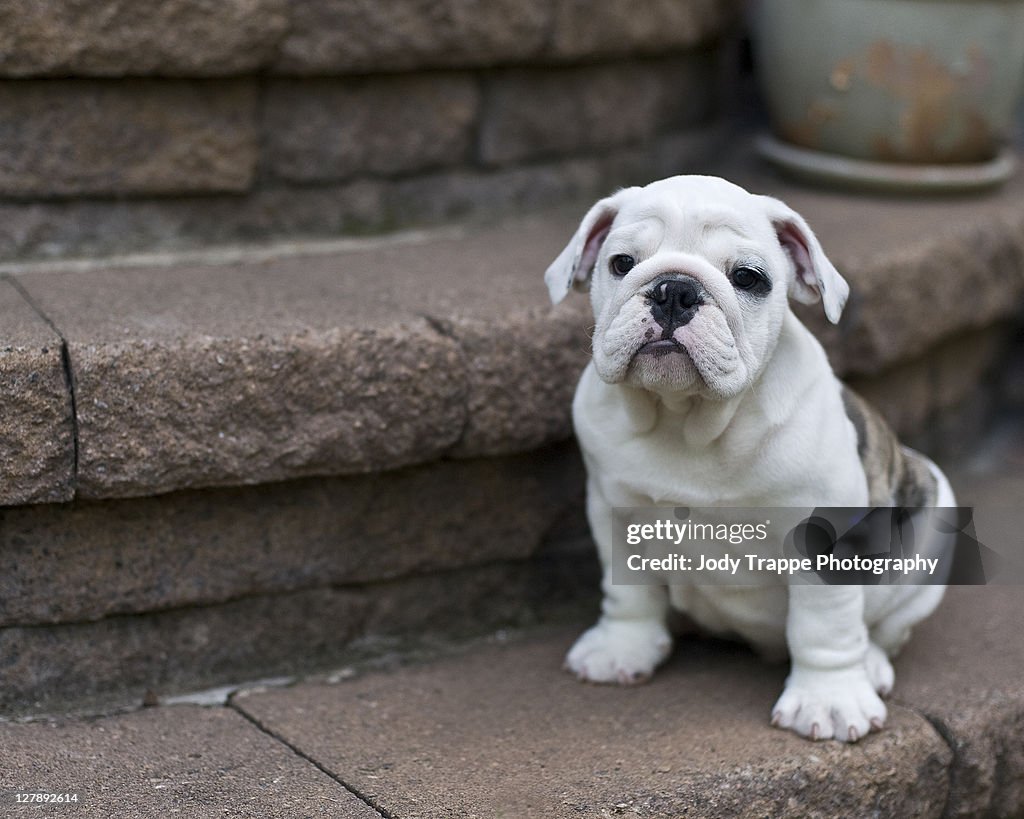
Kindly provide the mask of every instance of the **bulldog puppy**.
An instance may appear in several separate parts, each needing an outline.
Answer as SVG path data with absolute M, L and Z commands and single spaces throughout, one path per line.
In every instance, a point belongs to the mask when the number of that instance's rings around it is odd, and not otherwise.
M 595 320 L 592 360 L 581 377 L 573 405 L 574 424 L 587 467 L 587 515 L 604 566 L 602 616 L 570 649 L 565 665 L 581 679 L 599 683 L 635 683 L 648 677 L 672 649 L 665 618 L 673 605 L 712 633 L 740 637 L 767 655 L 788 651 L 792 669 L 770 722 L 809 738 L 854 741 L 883 725 L 887 711 L 880 697 L 891 690 L 895 676 L 889 660 L 908 638 L 912 627 L 936 609 L 945 587 L 788 585 L 783 577 L 776 586 L 618 585 L 612 584 L 612 508 L 663 505 L 699 507 L 955 506 L 948 481 L 931 461 L 899 444 L 881 418 L 834 376 L 821 345 L 791 311 L 787 297 L 806 303 L 822 302 L 827 319 L 837 323 L 850 290 L 802 217 L 782 203 L 714 177 L 681 176 L 622 190 L 596 203 L 544 277 L 554 303 L 561 301 L 572 288 L 589 289 Z

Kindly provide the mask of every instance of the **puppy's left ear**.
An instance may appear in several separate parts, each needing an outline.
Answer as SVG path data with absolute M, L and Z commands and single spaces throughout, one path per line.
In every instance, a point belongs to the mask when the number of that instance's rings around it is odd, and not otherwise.
M 789 295 L 798 301 L 807 304 L 822 302 L 826 316 L 830 322 L 837 324 L 849 294 L 849 285 L 827 258 L 819 242 L 804 219 L 781 201 L 770 197 L 762 197 L 779 242 L 794 265 L 794 274 L 791 281 Z
M 625 201 L 639 188 L 633 187 L 623 189 L 593 205 L 584 217 L 573 237 L 544 274 L 552 303 L 556 304 L 562 301 L 572 287 L 584 289 L 591 276 L 601 247 L 611 228 L 612 223 Z

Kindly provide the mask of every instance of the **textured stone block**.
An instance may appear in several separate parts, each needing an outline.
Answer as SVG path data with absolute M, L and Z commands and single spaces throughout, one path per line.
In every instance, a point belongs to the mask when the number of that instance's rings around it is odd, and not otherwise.
M 1023 213 L 1016 220 L 1016 229 L 993 225 L 975 225 L 953 235 L 943 237 L 912 258 L 896 256 L 868 265 L 857 282 L 861 300 L 873 306 L 857 315 L 845 353 L 846 359 L 883 365 L 920 352 L 962 327 L 984 326 L 985 318 L 1006 315 L 1006 305 L 1019 302 L 1024 293 L 1024 217 Z M 902 286 L 892 286 L 897 279 Z
M 326 815 L 348 819 L 373 819 L 380 815 L 332 778 L 230 709 L 177 706 L 91 720 L 0 725 L 0 786 L 5 790 L 5 812 L 9 817 L 73 814 L 80 819 L 135 818 L 165 816 L 257 815 L 266 819 L 291 819 L 296 816 Z M 53 806 L 12 804 L 14 792 L 35 789 L 77 793 L 78 803 Z
M 79 497 L 125 497 L 206 485 L 253 483 L 310 475 L 362 472 L 428 461 L 453 450 L 470 455 L 538 446 L 546 435 L 566 436 L 570 388 L 585 360 L 585 334 L 578 314 L 523 344 L 487 344 L 485 327 L 509 327 L 511 312 L 528 316 L 516 334 L 521 340 L 544 325 L 548 300 L 539 273 L 565 240 L 563 225 L 535 218 L 532 223 L 482 232 L 470 239 L 446 237 L 419 243 L 381 245 L 339 255 L 287 257 L 271 261 L 232 265 L 28 273 L 19 278 L 40 305 L 64 331 L 78 388 Z M 509 401 L 510 373 L 530 374 L 532 386 Z M 534 370 L 541 369 L 553 379 L 562 401 L 549 405 L 553 389 Z M 470 402 L 482 417 L 468 428 Z M 504 421 L 493 408 L 498 405 L 515 414 Z M 464 343 L 452 320 L 467 330 Z M 557 378 L 562 363 L 573 371 Z
M 436 223 L 453 220 L 479 220 L 504 214 L 551 212 L 566 232 L 562 238 L 564 244 L 590 202 L 623 185 L 644 184 L 657 178 L 682 172 L 706 170 L 708 161 L 720 150 L 721 138 L 713 129 L 701 128 L 658 138 L 639 147 L 621 148 L 595 156 L 562 158 L 519 166 L 513 165 L 485 170 L 454 170 L 396 180 L 383 191 L 384 211 L 396 224 Z M 566 202 L 576 203 L 560 208 L 558 213 L 553 212 L 553 205 Z M 524 236 L 524 244 L 530 243 L 530 236 Z
M 980 388 L 991 386 L 994 392 L 996 370 L 1010 348 L 1011 328 L 1005 323 L 998 323 L 981 329 L 945 340 L 934 348 L 929 354 L 935 361 L 934 371 L 936 408 L 940 410 L 955 406 L 972 396 Z
M 216 605 L 104 618 L 95 622 L 0 629 L 0 715 L 138 704 L 148 690 L 160 695 L 284 674 L 306 673 L 395 650 L 397 638 L 414 645 L 483 635 L 496 628 L 525 626 L 552 614 L 576 613 L 574 594 L 583 594 L 590 610 L 595 609 L 596 567 L 592 552 L 585 560 L 555 557 L 533 561 L 506 562 L 355 588 L 320 588 L 285 594 L 250 597 Z M 585 592 L 572 579 L 572 572 L 589 582 Z
M 713 61 L 703 53 L 650 61 L 619 62 L 611 65 L 550 69 L 512 69 L 496 73 L 485 86 L 484 117 L 480 127 L 479 158 L 486 164 L 504 164 L 551 155 L 578 154 L 652 140 L 659 134 L 688 127 L 707 120 L 714 107 Z
M 0 76 L 121 76 L 125 75 L 214 76 L 252 71 L 270 59 L 287 27 L 287 0 L 102 0 L 8 0 L 0 5 Z
M 614 151 L 611 155 L 564 159 L 487 171 L 459 168 L 388 179 L 366 179 L 314 187 L 275 186 L 255 190 L 246 196 L 220 195 L 122 200 L 87 200 L 22 204 L 0 203 L 0 259 L 103 255 L 135 251 L 186 249 L 208 243 L 231 244 L 331 237 L 462 220 L 492 219 L 498 216 L 550 209 L 554 203 L 597 197 L 622 184 L 640 183 L 678 171 L 706 169 L 708 158 L 716 154 L 722 143 L 715 133 L 699 129 L 682 135 L 671 135 L 641 147 Z
M 571 406 L 578 378 L 589 359 L 587 331 L 589 316 L 584 309 L 565 306 L 552 315 L 542 311 L 506 315 L 501 333 L 503 354 L 496 354 L 494 325 L 480 319 L 457 319 L 447 324 L 447 332 L 458 341 L 468 378 L 467 425 L 451 454 L 493 455 L 531 449 L 550 441 L 572 437 L 571 419 L 566 409 Z
M 0 195 L 19 197 L 53 197 L 83 195 L 168 194 L 246 190 L 252 181 L 258 150 L 255 83 L 243 81 L 209 81 L 205 82 L 134 80 L 111 82 L 80 80 L 0 82 L 0 109 L 5 113 L 0 123 Z
M 0 506 L 70 500 L 74 490 L 74 449 L 71 393 L 62 361 L 61 338 L 41 318 L 10 281 L 0 277 Z
M 591 58 L 601 56 L 651 54 L 692 47 L 719 37 L 739 19 L 742 4 L 733 0 L 651 0 L 639 5 L 631 0 L 606 0 L 596 3 L 585 0 L 556 0 L 550 52 L 561 58 Z
M 996 388 L 992 375 L 1007 345 L 1007 327 L 1003 324 L 995 324 L 990 327 L 956 336 L 940 343 L 922 355 L 892 367 L 874 376 L 863 376 L 850 379 L 849 384 L 880 411 L 899 436 L 919 436 L 929 424 L 939 422 L 946 411 L 957 410 L 965 401 L 988 405 L 981 397 L 986 393 L 989 400 L 995 397 Z
M 398 77 L 292 80 L 271 81 L 267 89 L 264 111 L 265 168 L 272 175 L 295 183 L 341 181 L 356 174 L 391 175 L 462 163 L 466 158 L 478 110 L 478 92 L 475 80 L 467 75 L 430 74 Z
M 0 713 L 66 710 L 71 707 L 102 705 L 115 698 L 139 704 L 147 688 L 162 693 L 222 682 L 237 682 L 316 666 L 340 655 L 347 643 L 359 635 L 370 604 L 362 592 L 321 589 L 299 593 L 237 600 L 217 606 L 179 609 L 140 616 L 111 617 L 94 622 L 36 627 L 0 628 L 0 655 L 6 659 L 0 670 Z
M 551 4 L 545 0 L 394 0 L 385 4 L 371 0 L 305 0 L 291 4 L 289 33 L 282 44 L 274 70 L 279 73 L 316 74 L 406 70 L 422 68 L 496 64 L 527 59 L 541 51 L 550 26 Z
M 569 443 L 514 457 L 439 462 L 404 470 L 345 478 L 314 479 L 250 487 L 175 493 L 151 498 L 0 509 L 0 626 L 78 622 L 118 614 L 218 603 L 247 595 L 286 592 L 332 584 L 364 584 L 420 573 L 443 572 L 467 566 L 522 559 L 538 551 L 547 532 L 580 504 L 584 479 L 576 446 Z
M 137 496 L 196 486 L 257 483 L 294 477 L 378 470 L 435 459 L 458 440 L 465 418 L 465 386 L 454 342 L 442 336 L 421 315 L 423 295 L 402 269 L 380 264 L 371 274 L 355 266 L 356 257 L 294 257 L 271 264 L 28 274 L 20 278 L 43 309 L 64 332 L 76 381 L 78 421 L 78 497 Z
M 384 210 L 396 224 L 439 224 L 452 221 L 482 221 L 497 215 L 521 214 L 549 208 L 553 203 L 599 194 L 605 187 L 602 164 L 598 158 L 573 158 L 518 167 L 512 166 L 484 171 L 473 169 L 459 169 L 431 173 L 426 175 L 394 180 L 383 192 Z
M 25 204 L 0 203 L 0 258 L 72 256 L 83 257 L 130 253 L 189 249 L 208 244 L 233 244 L 302 237 L 336 237 L 341 234 L 359 234 L 388 227 L 382 182 L 360 180 L 352 183 L 321 188 L 276 188 L 257 190 L 244 197 L 233 195 L 188 196 L 163 199 L 97 199 Z
M 390 327 L 341 330 L 274 338 L 198 338 L 177 342 L 143 341 L 105 344 L 70 342 L 69 351 L 77 382 L 79 446 L 79 497 L 99 497 L 144 495 L 184 487 L 264 482 L 298 476 L 378 470 L 436 458 L 458 439 L 463 422 L 462 384 L 456 372 L 454 347 L 421 320 Z
M 208 77 L 254 71 L 271 58 L 288 25 L 288 0 L 154 0 L 140 4 L 131 0 L 8 0 L 0 6 L 0 74 L 10 77 L 73 76 L 111 77 L 153 75 L 176 77 Z

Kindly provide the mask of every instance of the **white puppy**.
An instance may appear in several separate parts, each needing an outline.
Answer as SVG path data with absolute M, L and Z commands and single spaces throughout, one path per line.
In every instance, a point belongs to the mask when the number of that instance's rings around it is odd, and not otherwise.
M 954 506 L 947 479 L 928 459 L 898 444 L 880 417 L 837 380 L 819 343 L 791 311 L 786 296 L 808 304 L 820 300 L 830 322 L 838 321 L 849 290 L 802 217 L 776 199 L 755 195 L 716 177 L 680 176 L 621 191 L 594 204 L 545 277 L 553 302 L 560 302 L 572 287 L 589 288 L 594 312 L 593 359 L 581 377 L 573 405 L 574 424 L 588 471 L 587 514 L 604 568 L 602 617 L 571 647 L 567 668 L 588 681 L 630 683 L 647 678 L 671 650 L 666 618 L 671 604 L 714 633 L 739 636 L 767 654 L 788 650 L 793 667 L 772 714 L 772 723 L 813 739 L 853 741 L 882 726 L 887 710 L 881 699 L 894 684 L 890 658 L 908 638 L 911 627 L 932 612 L 942 597 L 943 586 L 863 586 L 789 585 L 781 578 L 777 586 L 613 585 L 611 575 L 611 509 L 654 505 L 756 507 Z

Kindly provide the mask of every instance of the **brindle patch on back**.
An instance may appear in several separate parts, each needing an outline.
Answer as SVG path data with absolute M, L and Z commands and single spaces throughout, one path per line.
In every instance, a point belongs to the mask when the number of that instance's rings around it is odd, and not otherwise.
M 867 480 L 870 504 L 882 506 L 894 505 L 908 507 L 934 506 L 937 499 L 937 482 L 924 460 L 911 451 L 901 447 L 895 435 L 881 416 L 861 397 L 844 385 L 841 392 L 846 412 L 857 432 L 859 454 Z

